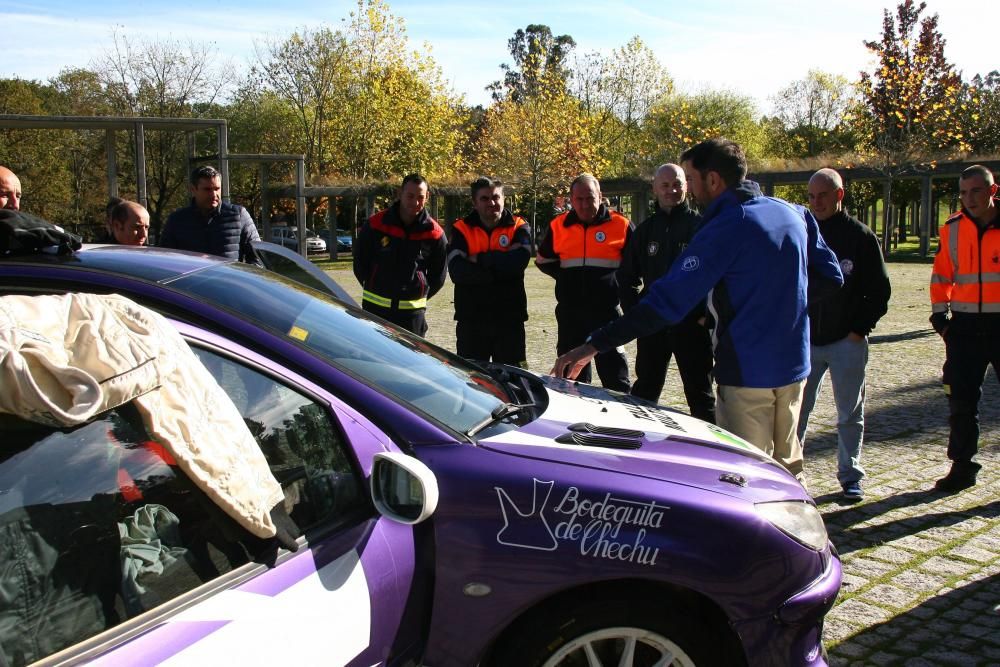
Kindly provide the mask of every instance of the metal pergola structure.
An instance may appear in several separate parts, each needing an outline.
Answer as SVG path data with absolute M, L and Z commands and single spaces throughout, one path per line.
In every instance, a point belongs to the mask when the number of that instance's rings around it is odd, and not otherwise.
M 268 164 L 275 162 L 291 161 L 296 163 L 295 195 L 299 238 L 304 240 L 305 220 L 305 180 L 304 155 L 288 154 L 236 154 L 228 152 L 228 128 L 226 119 L 78 116 L 45 116 L 0 114 L 0 129 L 51 130 L 104 130 L 106 147 L 108 196 L 119 196 L 118 180 L 116 132 L 125 131 L 134 133 L 137 201 L 145 207 L 148 203 L 145 162 L 145 133 L 147 129 L 157 131 L 182 132 L 187 134 L 187 173 L 195 162 L 217 161 L 221 179 L 223 201 L 230 202 L 230 175 L 229 166 L 231 161 L 260 163 L 262 185 L 266 191 Z M 217 152 L 209 156 L 195 156 L 195 134 L 207 131 L 215 131 Z M 265 241 L 270 239 L 270 216 L 263 206 L 261 214 Z M 300 243 L 300 253 L 306 253 L 305 243 Z

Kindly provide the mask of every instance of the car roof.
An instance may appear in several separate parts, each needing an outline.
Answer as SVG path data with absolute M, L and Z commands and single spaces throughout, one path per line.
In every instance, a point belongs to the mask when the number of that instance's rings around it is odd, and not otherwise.
M 63 268 L 74 268 L 103 271 L 130 276 L 154 282 L 166 282 L 183 275 L 221 264 L 230 264 L 233 260 L 211 255 L 162 248 L 113 245 L 85 245 L 81 250 L 69 255 L 36 254 L 0 257 L 0 266 L 22 264 L 57 265 Z M 136 261 L 140 255 L 142 261 Z

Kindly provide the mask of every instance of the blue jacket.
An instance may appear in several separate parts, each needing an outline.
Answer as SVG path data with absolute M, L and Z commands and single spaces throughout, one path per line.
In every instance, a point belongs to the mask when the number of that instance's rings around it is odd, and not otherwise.
M 256 255 L 250 243 L 259 240 L 258 232 L 250 215 L 243 207 L 235 204 L 223 203 L 207 218 L 199 211 L 192 200 L 191 205 L 176 210 L 170 214 L 163 229 L 159 244 L 162 247 L 212 254 L 249 263 L 256 263 Z
M 592 333 L 591 342 L 601 352 L 680 321 L 707 293 L 709 311 L 714 319 L 715 375 L 718 384 L 743 387 L 774 388 L 800 381 L 810 374 L 807 299 L 825 298 L 844 284 L 837 258 L 821 239 L 815 219 L 806 209 L 775 198 L 763 197 L 757 183 L 745 181 L 716 198 L 704 213 L 702 227 L 665 276 L 652 283 L 648 294 L 624 317 Z

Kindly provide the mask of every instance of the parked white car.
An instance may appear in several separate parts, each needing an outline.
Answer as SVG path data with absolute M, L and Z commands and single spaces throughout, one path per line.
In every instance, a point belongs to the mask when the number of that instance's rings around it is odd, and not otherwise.
M 284 226 L 274 226 L 272 230 L 271 242 L 298 251 L 299 247 L 297 235 L 297 231 L 294 227 Z M 326 242 L 321 238 L 311 229 L 306 229 L 306 245 L 309 253 L 325 252 L 327 248 Z

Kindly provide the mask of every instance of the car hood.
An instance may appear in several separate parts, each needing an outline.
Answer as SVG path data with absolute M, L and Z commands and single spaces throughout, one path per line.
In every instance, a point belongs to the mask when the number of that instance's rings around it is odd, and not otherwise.
M 634 397 L 588 385 L 544 376 L 549 402 L 542 416 L 519 428 L 480 440 L 480 446 L 521 457 L 538 459 L 615 472 L 710 490 L 756 502 L 811 499 L 795 478 L 776 462 L 748 443 L 718 427 L 673 410 Z

